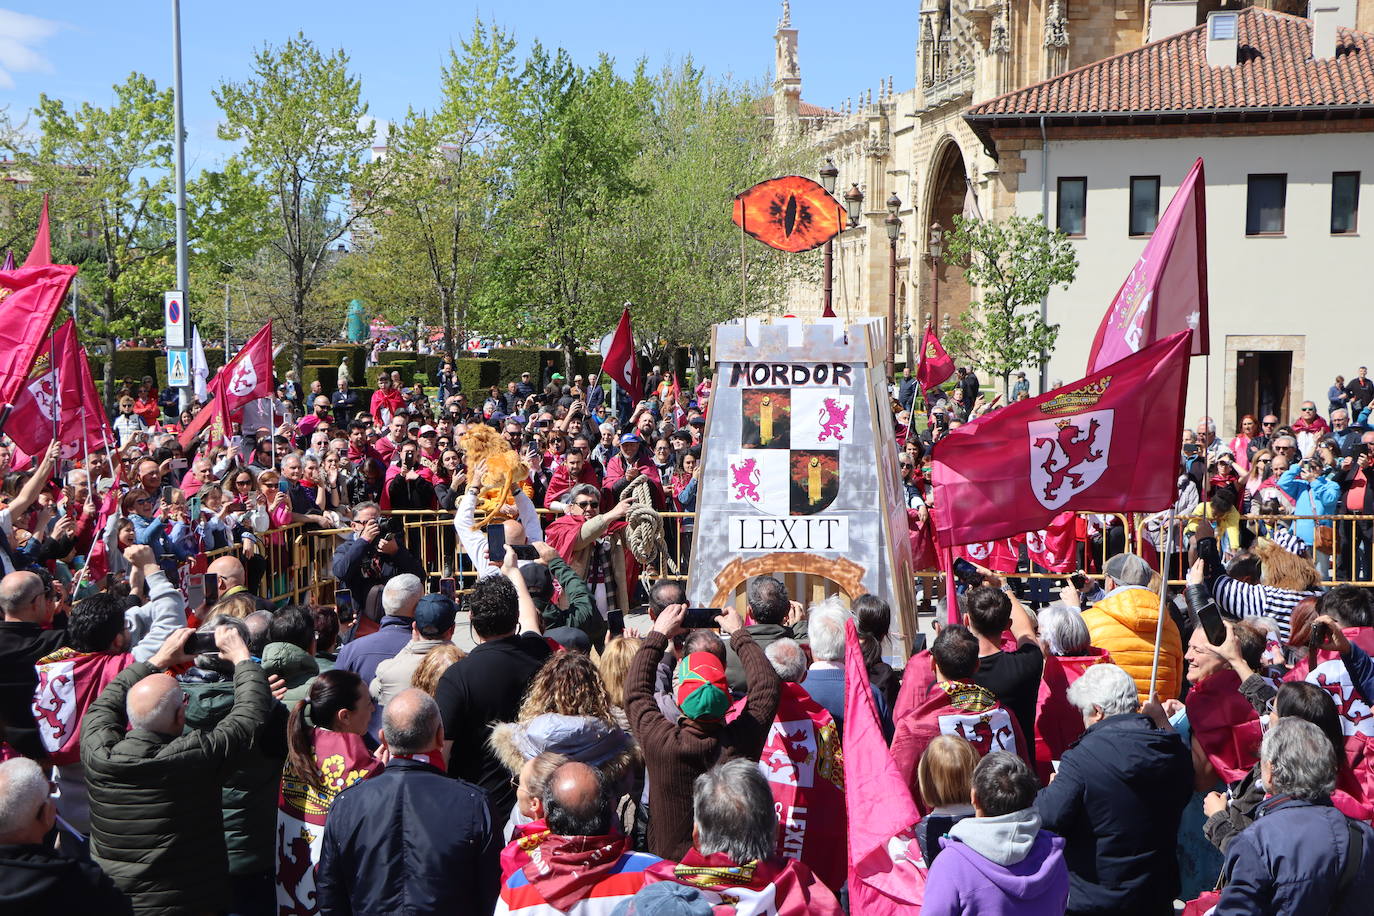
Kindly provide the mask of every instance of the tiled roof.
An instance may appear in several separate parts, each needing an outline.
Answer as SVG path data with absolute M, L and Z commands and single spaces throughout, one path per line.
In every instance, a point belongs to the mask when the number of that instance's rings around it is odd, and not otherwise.
M 1336 55 L 1329 59 L 1311 59 L 1312 25 L 1310 20 L 1251 7 L 1239 13 L 1237 65 L 1213 68 L 1207 64 L 1205 24 L 1128 52 L 1096 62 L 970 108 L 964 115 L 972 121 L 988 117 L 1091 114 L 1116 114 L 1283 108 L 1374 106 L 1374 34 L 1339 29 Z
M 838 112 L 800 100 L 798 106 L 798 114 L 802 117 L 830 117 L 839 116 Z

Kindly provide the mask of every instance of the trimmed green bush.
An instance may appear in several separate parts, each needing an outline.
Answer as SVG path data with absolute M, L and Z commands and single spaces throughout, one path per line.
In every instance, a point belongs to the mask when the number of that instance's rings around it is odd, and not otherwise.
M 464 357 L 456 360 L 454 364 L 456 377 L 463 391 L 468 395 L 470 404 L 479 403 L 476 399 L 479 392 L 485 397 L 485 392 L 491 385 L 499 384 L 501 365 L 497 360 L 484 358 Z

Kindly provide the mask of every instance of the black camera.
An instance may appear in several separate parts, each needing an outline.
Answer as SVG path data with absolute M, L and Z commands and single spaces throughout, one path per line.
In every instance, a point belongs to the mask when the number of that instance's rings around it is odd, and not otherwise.
M 403 520 L 399 518 L 390 516 L 383 516 L 378 519 L 380 534 L 382 538 L 390 537 L 399 539 L 403 533 Z

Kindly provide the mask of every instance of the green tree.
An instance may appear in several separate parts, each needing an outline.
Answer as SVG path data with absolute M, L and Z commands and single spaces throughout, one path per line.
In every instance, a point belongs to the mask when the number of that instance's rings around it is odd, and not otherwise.
M 358 77 L 349 74 L 349 57 L 340 49 L 326 55 L 301 33 L 280 47 L 266 46 L 256 53 L 251 78 L 242 83 L 224 82 L 212 93 L 224 115 L 219 131 L 221 139 L 243 142 L 242 155 L 267 193 L 274 216 L 273 237 L 262 257 L 279 265 L 262 265 L 279 282 L 286 336 L 293 346 L 293 363 L 298 373 L 303 370 L 305 344 L 316 324 L 310 313 L 323 278 L 337 259 L 336 245 L 349 231 L 364 227 L 378 209 L 385 163 L 364 161 L 374 139 Z
M 1054 347 L 1060 325 L 1044 323 L 1039 314 L 1040 303 L 1054 285 L 1067 289 L 1075 278 L 1078 262 L 1072 245 L 1061 232 L 1050 230 L 1035 219 L 1014 216 L 1002 221 L 972 220 L 956 215 L 954 229 L 946 238 L 946 258 L 966 263 L 966 279 L 982 294 L 947 337 L 947 343 L 956 353 L 983 366 L 1003 380 L 1003 396 L 1008 397 L 1011 372 L 1047 360 Z
M 477 22 L 442 71 L 443 102 L 433 114 L 412 112 L 393 134 L 387 154 L 395 168 L 370 235 L 358 245 L 358 256 L 348 259 L 348 269 L 363 295 L 377 303 L 399 303 L 399 310 L 387 315 L 398 324 L 419 316 L 443 329 L 446 353 L 454 355 L 454 331 L 466 332 L 468 312 L 495 249 L 493 218 L 498 201 L 506 192 L 510 152 L 508 130 L 520 103 L 520 80 L 513 52 L 516 41 L 500 28 Z
M 565 49 L 551 53 L 536 42 L 524 67 L 522 104 L 510 127 L 512 158 L 510 192 L 497 211 L 494 225 L 499 247 L 484 288 L 480 324 L 488 333 L 557 341 L 570 362 L 576 348 L 608 331 L 628 292 L 615 267 L 621 247 L 607 244 L 607 234 L 624 218 L 630 201 L 639 202 L 647 190 L 633 168 L 644 147 L 640 121 L 646 116 L 653 87 L 640 63 L 628 79 L 616 74 L 612 60 L 603 54 L 592 70 L 575 65 Z
M 777 144 L 757 100 L 767 93 L 753 85 L 710 79 L 688 59 L 678 66 L 663 69 L 653 81 L 650 115 L 641 121 L 643 152 L 635 162 L 634 177 L 647 191 L 604 230 L 606 245 L 617 253 L 616 270 L 632 303 L 642 347 L 656 363 L 665 364 L 667 347 L 688 346 L 699 356 L 707 345 L 712 325 L 748 314 L 775 311 L 782 303 L 789 278 L 818 269 L 817 256 L 782 253 L 750 240 L 746 242 L 742 285 L 740 233 L 729 217 L 734 196 L 759 181 L 805 168 L 814 154 L 800 143 Z

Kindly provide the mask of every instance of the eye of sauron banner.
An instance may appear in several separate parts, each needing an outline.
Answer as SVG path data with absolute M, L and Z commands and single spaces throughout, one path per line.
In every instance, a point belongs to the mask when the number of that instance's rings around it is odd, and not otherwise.
M 794 253 L 816 248 L 837 235 L 845 225 L 845 212 L 843 206 L 817 182 L 801 176 L 786 176 L 761 182 L 735 197 L 732 219 L 744 232 L 770 247 Z

